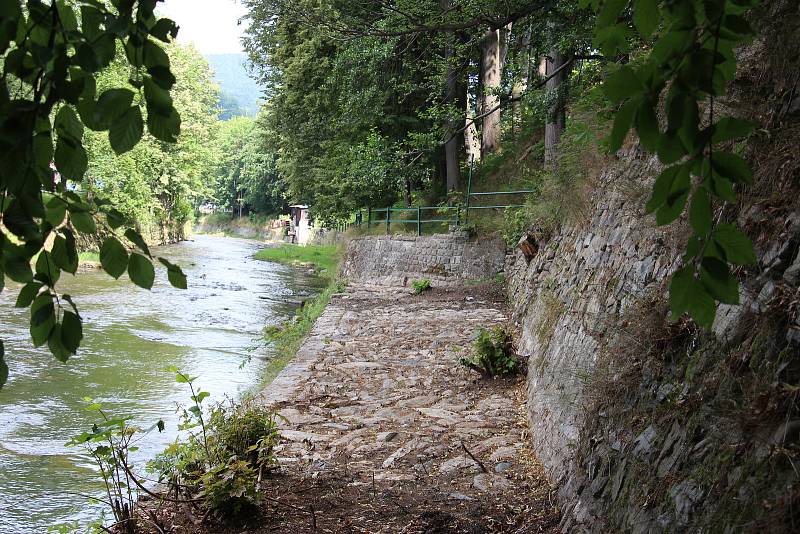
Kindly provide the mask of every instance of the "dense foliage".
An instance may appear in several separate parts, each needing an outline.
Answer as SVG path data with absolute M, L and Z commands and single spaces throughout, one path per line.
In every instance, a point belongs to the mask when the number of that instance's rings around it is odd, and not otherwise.
M 89 165 L 84 130 L 104 132 L 114 152 L 121 155 L 135 148 L 146 131 L 160 142 L 175 143 L 181 130 L 181 118 L 170 93 L 176 81 L 163 45 L 177 35 L 177 25 L 154 14 L 156 0 L 67 1 L 5 0 L 0 3 L 0 52 L 3 57 L 0 99 L 0 290 L 6 278 L 24 284 L 16 304 L 31 309 L 30 333 L 35 346 L 47 345 L 57 359 L 64 361 L 78 350 L 82 337 L 82 319 L 71 297 L 57 293 L 56 284 L 62 272 L 75 273 L 78 265 L 76 233 L 97 234 L 99 224 L 110 232 L 99 252 L 104 269 L 116 279 L 127 271 L 133 283 L 150 289 L 154 279 L 153 257 L 137 229 L 126 228 L 124 238 L 135 250 L 130 252 L 120 239 L 127 218 L 104 199 L 81 194 L 75 185 L 83 182 Z M 128 70 L 125 81 L 114 87 L 102 87 L 95 75 L 112 65 L 117 57 Z M 186 281 L 181 269 L 162 258 L 174 286 L 185 287 Z M 0 341 L 0 386 L 7 380 L 8 370 Z
M 218 209 L 238 216 L 255 212 L 267 214 L 276 214 L 285 210 L 285 187 L 277 168 L 277 152 L 268 142 L 268 135 L 258 121 L 249 117 L 237 117 L 217 124 L 216 141 L 220 154 L 214 169 L 213 201 Z
M 616 118 L 604 145 L 612 154 L 620 148 L 633 127 L 643 148 L 655 152 L 667 167 L 658 180 L 647 208 L 661 225 L 675 221 L 686 208 L 693 232 L 682 267 L 673 278 L 670 295 L 675 318 L 687 311 L 700 325 L 711 326 L 717 303 L 738 303 L 738 284 L 731 267 L 752 262 L 755 254 L 746 236 L 724 218 L 724 203 L 736 201 L 736 186 L 750 182 L 748 164 L 734 151 L 717 148 L 748 135 L 752 128 L 742 120 L 719 117 L 715 99 L 723 95 L 737 68 L 733 49 L 748 42 L 754 32 L 743 15 L 758 3 L 753 0 L 567 0 L 549 1 L 395 0 L 390 2 L 245 0 L 252 16 L 245 47 L 268 89 L 270 104 L 264 115 L 280 152 L 276 168 L 286 183 L 290 200 L 308 202 L 322 220 L 348 218 L 358 209 L 387 206 L 401 200 L 426 204 L 462 201 L 446 192 L 463 190 L 463 174 L 470 161 L 483 161 L 478 176 L 493 178 L 499 161 L 539 159 L 540 171 L 529 173 L 539 191 L 566 180 L 560 141 L 565 132 L 574 132 L 572 105 L 603 88 L 604 96 L 594 99 L 595 124 L 606 124 L 606 113 Z M 509 216 L 515 232 L 535 221 Z M 503 153 L 503 146 L 512 146 L 510 157 Z M 658 121 L 663 106 L 667 121 Z M 584 134 L 594 136 L 591 125 Z
M 172 90 L 173 102 L 182 119 L 182 132 L 175 143 L 166 143 L 146 133 L 131 151 L 118 155 L 112 150 L 104 136 L 97 132 L 87 131 L 84 136 L 89 164 L 85 178 L 75 189 L 93 198 L 99 197 L 109 201 L 130 220 L 135 221 L 140 232 L 156 242 L 168 240 L 167 233 L 180 234 L 181 227 L 192 218 L 196 205 L 210 194 L 213 184 L 209 179 L 220 159 L 221 154 L 218 146 L 208 141 L 216 137 L 218 89 L 212 82 L 212 75 L 208 63 L 194 48 L 172 44 L 165 47 L 176 82 Z M 111 88 L 124 84 L 128 76 L 128 69 L 119 58 L 97 77 L 98 87 Z

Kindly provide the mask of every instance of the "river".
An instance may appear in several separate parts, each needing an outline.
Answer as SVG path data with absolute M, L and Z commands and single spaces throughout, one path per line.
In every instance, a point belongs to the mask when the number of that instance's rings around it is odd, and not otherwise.
M 198 235 L 195 240 L 158 248 L 155 252 L 182 266 L 189 279 L 188 291 L 172 290 L 162 269 L 152 291 L 141 290 L 127 281 L 127 274 L 117 282 L 101 272 L 82 272 L 75 276 L 63 275 L 58 290 L 73 295 L 85 320 L 83 348 L 66 364 L 59 363 L 45 350 L 33 349 L 28 334 L 29 310 L 15 310 L 16 288 L 7 288 L 0 296 L 0 336 L 5 341 L 10 380 L 0 392 L 0 534 L 42 533 L 52 526 L 77 521 L 84 523 L 98 517 L 101 506 L 89 503 L 84 494 L 99 495 L 99 476 L 83 450 L 64 446 L 71 437 L 89 429 L 97 414 L 83 410 L 85 396 L 99 400 L 111 414 L 134 416 L 134 423 L 146 428 L 163 418 L 167 431 L 150 433 L 139 442 L 135 460 L 138 467 L 176 438 L 176 404 L 187 402 L 189 393 L 165 368 L 173 365 L 198 377 L 197 384 L 212 395 L 206 402 L 237 396 L 260 385 L 270 351 L 257 342 L 265 325 L 280 323 L 293 315 L 297 299 L 318 291 L 324 282 L 302 270 L 251 259 L 260 246 L 256 241 Z

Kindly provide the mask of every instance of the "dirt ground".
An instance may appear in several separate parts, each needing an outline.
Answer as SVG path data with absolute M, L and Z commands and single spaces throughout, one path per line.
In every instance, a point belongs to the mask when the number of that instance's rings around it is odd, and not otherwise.
M 554 492 L 527 444 L 523 376 L 503 379 L 486 379 L 458 362 L 469 353 L 475 331 L 506 322 L 502 293 L 494 283 L 451 289 L 437 289 L 415 296 L 408 289 L 355 286 L 334 298 L 291 364 L 264 393 L 262 401 L 288 419 L 281 429 L 283 441 L 276 451 L 280 468 L 261 481 L 263 500 L 260 508 L 226 525 L 206 515 L 202 509 L 184 505 L 163 504 L 158 511 L 162 531 L 175 533 L 358 532 L 368 533 L 507 532 L 530 533 L 557 532 L 559 519 Z

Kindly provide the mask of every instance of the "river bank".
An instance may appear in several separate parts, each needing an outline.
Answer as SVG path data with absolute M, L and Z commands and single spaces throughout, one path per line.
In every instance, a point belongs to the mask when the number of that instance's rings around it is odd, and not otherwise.
M 151 292 L 136 288 L 124 278 L 116 281 L 96 269 L 62 277 L 63 290 L 72 294 L 85 320 L 83 350 L 66 364 L 55 363 L 49 353 L 29 346 L 29 313 L 13 307 L 17 288 L 9 286 L 0 296 L 7 359 L 16 363 L 0 398 L 0 462 L 5 468 L 0 484 L 0 500 L 3 504 L 0 532 L 40 533 L 55 525 L 77 522 L 85 526 L 97 518 L 103 506 L 86 500 L 103 489 L 90 457 L 80 448 L 63 447 L 70 438 L 92 428 L 98 414 L 84 411 L 83 397 L 100 400 L 111 414 L 135 416 L 132 422 L 146 430 L 161 419 L 166 424 L 164 433 L 153 432 L 138 443 L 139 450 L 131 457 L 139 470 L 177 437 L 176 403 L 187 404 L 189 393 L 165 368 L 173 365 L 199 378 L 197 384 L 210 394 L 208 404 L 241 397 L 261 389 L 261 379 L 274 352 L 263 344 L 263 327 L 282 324 L 294 316 L 299 302 L 310 299 L 327 285 L 327 281 L 303 269 L 252 259 L 262 246 L 252 241 L 198 235 L 191 240 L 153 250 L 183 267 L 189 279 L 188 291 L 175 291 L 160 273 Z
M 503 324 L 507 319 L 502 287 L 489 282 L 461 288 L 436 288 L 418 296 L 410 288 L 380 287 L 357 284 L 334 296 L 289 365 L 255 402 L 279 414 L 280 443 L 273 448 L 279 466 L 260 477 L 260 507 L 222 523 L 189 506 L 164 503 L 159 507 L 161 526 L 193 533 L 354 531 L 361 532 L 526 530 L 555 533 L 559 517 L 550 500 L 551 488 L 525 442 L 526 426 L 521 400 L 524 396 L 524 380 L 517 378 L 487 380 L 458 362 L 470 348 L 472 335 L 479 328 Z

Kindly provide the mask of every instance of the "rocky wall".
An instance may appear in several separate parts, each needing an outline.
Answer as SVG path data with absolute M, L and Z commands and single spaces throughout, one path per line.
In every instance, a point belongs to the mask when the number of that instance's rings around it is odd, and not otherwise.
M 404 286 L 417 279 L 429 279 L 434 286 L 447 286 L 459 284 L 464 281 L 491 277 L 505 269 L 506 248 L 502 240 L 494 238 L 472 239 L 465 233 L 457 231 L 452 233 L 427 236 L 372 236 L 357 238 L 350 241 L 340 272 L 346 278 L 355 282 L 394 286 Z
M 700 532 L 736 532 L 762 529 L 768 520 L 784 526 L 785 514 L 772 512 L 786 506 L 786 487 L 797 487 L 796 471 L 773 455 L 777 447 L 797 446 L 798 423 L 791 410 L 763 411 L 755 423 L 742 423 L 753 416 L 754 404 L 770 394 L 776 379 L 792 383 L 799 353 L 797 302 L 780 309 L 774 295 L 798 295 L 800 213 L 788 213 L 784 227 L 758 243 L 759 267 L 743 274 L 742 304 L 722 307 L 712 334 L 700 331 L 685 321 L 669 322 L 665 283 L 678 265 L 688 230 L 683 223 L 659 229 L 643 211 L 646 195 L 660 166 L 654 158 L 644 156 L 634 146 L 600 176 L 587 203 L 591 210 L 582 220 L 549 236 L 533 230 L 536 254 L 527 258 L 518 250 L 507 266 L 510 300 L 518 336 L 517 350 L 528 362 L 528 409 L 533 447 L 560 491 L 563 532 Z M 761 207 L 739 218 L 744 227 L 752 227 Z M 762 361 L 757 368 L 739 363 L 755 359 L 755 350 Z

